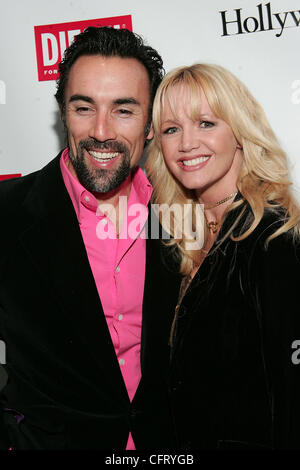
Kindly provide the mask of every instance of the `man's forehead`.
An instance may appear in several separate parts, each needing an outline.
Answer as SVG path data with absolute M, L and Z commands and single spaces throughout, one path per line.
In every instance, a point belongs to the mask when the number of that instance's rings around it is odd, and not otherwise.
M 107 57 L 98 55 L 85 55 L 78 58 L 72 66 L 69 73 L 69 80 L 83 77 L 87 80 L 89 78 L 102 78 L 108 76 L 115 80 L 122 79 L 127 76 L 136 77 L 136 81 L 140 79 L 144 80 L 146 75 L 148 77 L 147 71 L 144 65 L 134 58 L 122 58 L 118 56 Z
M 70 70 L 68 81 L 66 87 L 66 95 L 69 97 L 74 94 L 90 96 L 100 94 L 108 94 L 116 99 L 129 96 L 135 97 L 146 92 L 148 95 L 150 86 L 148 74 L 146 69 L 140 62 L 133 58 L 109 57 L 105 57 L 97 55 L 89 56 L 84 55 L 78 58 Z

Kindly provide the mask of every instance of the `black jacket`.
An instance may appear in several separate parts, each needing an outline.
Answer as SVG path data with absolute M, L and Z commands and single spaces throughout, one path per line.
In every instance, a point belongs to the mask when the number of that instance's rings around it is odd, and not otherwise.
M 180 308 L 175 343 L 172 353 L 170 380 L 170 392 L 177 435 L 177 447 L 187 449 L 300 449 L 300 294 L 300 251 L 299 244 L 295 247 L 289 234 L 282 235 L 271 241 L 267 250 L 263 247 L 266 238 L 280 226 L 283 214 L 274 210 L 266 210 L 262 221 L 252 234 L 243 241 L 235 242 L 229 239 L 225 242 L 210 256 L 205 259 L 190 286 Z M 242 209 L 238 208 L 226 217 L 217 241 L 224 235 Z M 251 215 L 250 207 L 246 206 L 246 211 L 234 233 L 239 232 Z
M 169 357 L 168 336 L 180 280 L 179 275 L 171 273 L 161 261 L 160 241 L 148 239 L 146 243 L 146 269 L 143 311 L 141 354 L 142 378 L 132 404 L 130 403 L 91 270 L 73 206 L 62 179 L 58 156 L 42 170 L 19 179 L 3 182 L 0 186 L 1 231 L 0 236 L 0 337 L 6 344 L 8 383 L 0 393 L 1 411 L 0 448 L 31 449 L 125 449 L 129 431 L 131 430 L 137 449 L 159 449 L 172 448 L 174 444 L 165 384 L 165 375 Z

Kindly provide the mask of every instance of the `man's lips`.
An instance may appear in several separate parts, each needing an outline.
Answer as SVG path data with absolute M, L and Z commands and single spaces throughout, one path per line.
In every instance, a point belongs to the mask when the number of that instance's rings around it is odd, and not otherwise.
M 88 150 L 89 155 L 97 162 L 102 163 L 106 163 L 112 160 L 121 154 L 120 153 L 120 152 L 99 151 L 94 151 L 90 150 L 89 152 Z
M 211 156 L 212 155 L 198 155 L 200 156 L 190 157 L 184 157 L 179 160 L 177 162 L 180 167 L 185 170 L 192 170 L 200 168 L 208 161 Z

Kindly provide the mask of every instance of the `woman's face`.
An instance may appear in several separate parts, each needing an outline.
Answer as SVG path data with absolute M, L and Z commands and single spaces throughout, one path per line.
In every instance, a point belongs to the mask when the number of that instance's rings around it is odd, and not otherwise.
M 212 195 L 211 199 L 215 200 L 218 195 L 222 197 L 235 189 L 242 160 L 242 152 L 230 127 L 227 123 L 213 114 L 202 89 L 200 89 L 199 118 L 195 121 L 191 117 L 191 108 L 189 94 L 183 86 L 176 85 L 171 92 L 171 97 L 176 95 L 176 117 L 172 111 L 168 99 L 165 99 L 160 135 L 162 150 L 166 164 L 171 172 L 186 188 L 195 190 L 198 195 Z

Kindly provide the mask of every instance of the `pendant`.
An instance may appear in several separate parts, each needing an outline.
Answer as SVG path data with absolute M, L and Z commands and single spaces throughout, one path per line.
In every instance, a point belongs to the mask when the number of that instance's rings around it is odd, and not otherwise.
M 212 222 L 207 222 L 207 225 L 208 229 L 212 231 L 212 233 L 216 233 L 218 229 L 218 222 L 216 221 L 210 221 Z

